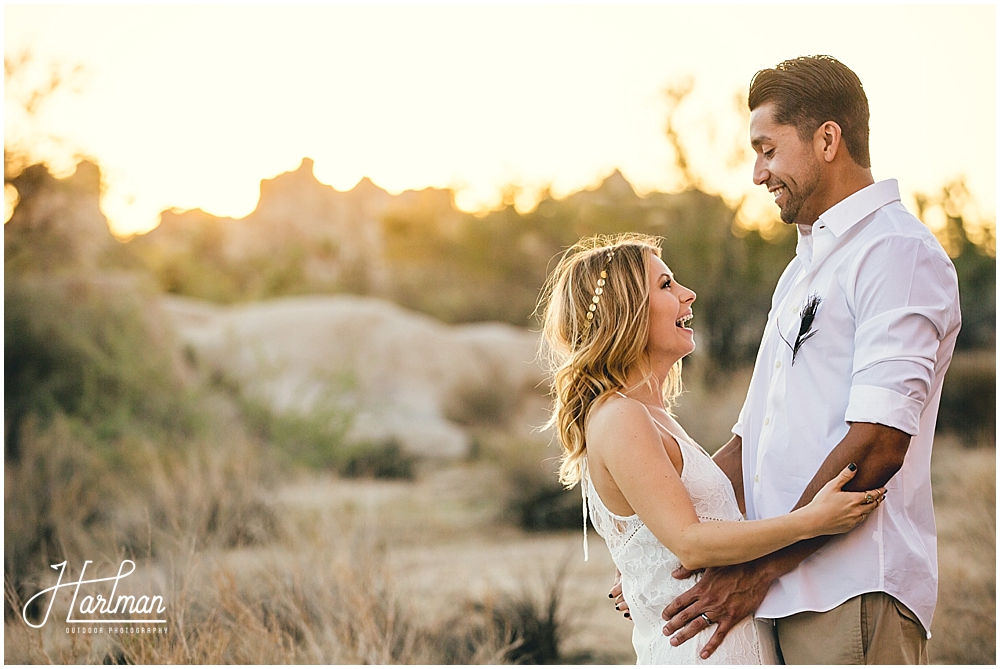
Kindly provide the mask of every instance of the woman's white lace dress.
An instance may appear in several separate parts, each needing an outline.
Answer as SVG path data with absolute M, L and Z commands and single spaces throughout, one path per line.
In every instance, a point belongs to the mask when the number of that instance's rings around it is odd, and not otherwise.
M 606 541 L 614 561 L 622 575 L 622 589 L 634 626 L 632 639 L 637 656 L 637 664 L 771 664 L 770 646 L 765 640 L 763 653 L 757 629 L 751 616 L 743 620 L 732 629 L 717 650 L 705 661 L 698 654 L 716 630 L 714 624 L 678 647 L 671 646 L 668 637 L 662 633 L 662 611 L 672 600 L 695 584 L 697 576 L 684 580 L 673 579 L 671 572 L 680 566 L 680 560 L 658 540 L 637 515 L 625 517 L 614 514 L 607 509 L 594 488 L 585 462 L 582 483 L 593 526 Z M 670 431 L 679 443 L 684 461 L 681 479 L 691 498 L 699 520 L 743 521 L 730 481 L 703 449 L 684 435 Z

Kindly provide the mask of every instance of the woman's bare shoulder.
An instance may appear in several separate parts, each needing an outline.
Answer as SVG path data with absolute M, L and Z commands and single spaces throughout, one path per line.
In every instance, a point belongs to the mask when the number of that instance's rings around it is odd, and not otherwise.
M 588 447 L 594 446 L 611 446 L 620 441 L 620 437 L 627 435 L 635 436 L 647 431 L 655 435 L 655 427 L 648 411 L 642 403 L 636 400 L 616 394 L 612 394 L 598 403 L 593 409 L 588 421 L 587 432 Z

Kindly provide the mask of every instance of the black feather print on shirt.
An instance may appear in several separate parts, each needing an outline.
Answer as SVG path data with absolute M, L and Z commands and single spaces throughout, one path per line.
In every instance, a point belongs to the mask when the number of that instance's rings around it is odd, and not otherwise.
M 819 331 L 812 329 L 812 325 L 822 298 L 814 293 L 808 297 L 800 311 L 800 327 L 794 345 L 788 342 L 781 333 L 779 327 L 779 335 L 792 351 L 792 364 L 794 364 L 795 358 L 801 347 L 805 342 L 816 334 Z

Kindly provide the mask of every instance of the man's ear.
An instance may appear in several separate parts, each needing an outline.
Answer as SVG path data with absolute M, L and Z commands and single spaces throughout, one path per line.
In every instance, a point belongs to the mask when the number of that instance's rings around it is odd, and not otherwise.
M 842 137 L 841 127 L 835 121 L 826 121 L 814 132 L 814 149 L 818 158 L 828 163 L 832 163 L 835 159 L 840 149 Z

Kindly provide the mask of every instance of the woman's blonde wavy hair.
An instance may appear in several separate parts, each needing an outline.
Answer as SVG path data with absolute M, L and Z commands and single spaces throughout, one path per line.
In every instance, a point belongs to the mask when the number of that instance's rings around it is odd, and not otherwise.
M 653 255 L 660 257 L 662 238 L 633 233 L 611 236 L 597 236 L 583 239 L 564 253 L 543 288 L 537 309 L 544 315 L 540 355 L 552 378 L 553 409 L 545 428 L 556 427 L 562 450 L 559 471 L 559 481 L 569 489 L 581 480 L 582 459 L 586 454 L 585 428 L 592 406 L 605 395 L 625 387 L 627 375 L 637 366 L 643 373 L 643 384 L 655 383 L 646 351 L 649 328 L 649 298 L 648 267 Z M 671 370 L 661 389 L 665 407 L 670 408 L 681 389 L 681 364 L 679 360 Z M 592 320 L 586 319 L 603 270 L 608 274 Z M 608 260 L 611 249 L 615 254 Z

